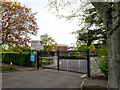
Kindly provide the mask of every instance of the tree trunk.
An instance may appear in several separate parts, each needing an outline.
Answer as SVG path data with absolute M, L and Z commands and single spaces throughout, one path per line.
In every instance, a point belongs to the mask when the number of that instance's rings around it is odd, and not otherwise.
M 108 83 L 108 88 L 119 88 L 119 90 L 120 90 L 120 29 L 117 30 L 109 37 L 108 42 L 108 51 L 109 49 L 108 54 L 109 64 L 109 68 Z
M 109 34 L 111 33 L 107 33 L 108 35 L 108 41 L 107 39 L 108 47 L 108 65 L 109 69 L 108 67 L 109 72 L 108 79 L 108 88 L 119 88 L 119 90 L 120 90 L 120 28 L 119 24 L 120 25 L 119 23 L 115 24 L 115 20 L 113 20 L 110 18 L 110 14 L 112 15 L 112 12 L 108 10 L 110 10 L 110 9 L 108 5 L 106 3 L 102 2 L 92 2 L 92 3 L 95 7 L 100 13 L 104 24 L 105 24 L 107 28 L 107 32 L 108 32 L 112 31 L 112 28 L 118 24 L 118 26 L 116 30 L 115 29 L 115 28 L 114 27 L 113 32 L 114 30 L 116 31 L 114 32 L 110 35 Z M 118 13 L 120 13 L 119 7 L 120 5 L 120 3 L 117 3 L 116 6 L 117 6 L 116 11 L 116 13 L 120 14 Z M 117 22 L 119 22 L 120 21 L 120 17 L 119 16 L 120 16 L 119 14 L 118 16 Z M 110 19 L 112 20 L 110 22 Z M 114 22 L 111 23 L 111 22 L 112 21 Z M 117 9 L 118 7 L 118 11 Z

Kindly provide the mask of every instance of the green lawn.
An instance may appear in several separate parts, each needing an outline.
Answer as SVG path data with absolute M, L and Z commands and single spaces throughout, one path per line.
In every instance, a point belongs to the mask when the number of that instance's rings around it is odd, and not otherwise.
M 2 72 L 6 72 L 7 71 L 11 72 L 15 71 L 19 71 L 19 70 L 11 68 L 13 69 L 11 71 L 10 67 L 6 67 L 2 66 Z M 0 68 L 1 68 L 1 67 L 0 66 Z

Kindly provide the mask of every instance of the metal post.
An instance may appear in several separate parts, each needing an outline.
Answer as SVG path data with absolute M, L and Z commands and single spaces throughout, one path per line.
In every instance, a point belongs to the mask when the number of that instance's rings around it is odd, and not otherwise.
M 87 71 L 88 77 L 92 76 L 90 74 L 90 49 L 87 49 Z
M 37 51 L 37 69 L 39 69 L 39 51 Z
M 58 57 L 57 63 L 58 67 L 58 72 L 59 70 L 59 49 L 57 53 Z
M 10 70 L 12 70 L 12 62 L 10 54 L 9 53 L 10 65 Z

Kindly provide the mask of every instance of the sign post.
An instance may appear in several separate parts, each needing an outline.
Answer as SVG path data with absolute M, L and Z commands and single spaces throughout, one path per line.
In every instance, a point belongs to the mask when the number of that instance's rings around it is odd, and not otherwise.
M 88 77 L 92 76 L 90 74 L 90 49 L 87 49 L 87 71 Z
M 39 69 L 39 51 L 37 51 L 37 69 Z
M 43 50 L 44 48 L 44 42 L 40 40 L 32 40 L 31 43 L 31 50 Z M 37 51 L 37 56 L 36 54 L 37 58 L 36 56 L 37 60 L 37 69 L 39 69 L 39 51 Z M 33 54 L 32 52 L 31 55 L 31 61 L 34 61 L 35 62 L 35 53 Z M 33 58 L 33 56 L 34 56 L 34 57 Z
M 32 40 L 31 43 L 31 50 L 43 50 L 44 48 L 44 42 L 39 40 Z

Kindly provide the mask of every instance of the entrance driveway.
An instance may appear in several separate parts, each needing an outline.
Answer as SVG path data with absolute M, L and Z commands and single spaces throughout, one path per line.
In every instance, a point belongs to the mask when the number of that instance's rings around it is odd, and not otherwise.
M 59 71 L 59 72 L 55 70 L 46 70 L 48 69 L 44 70 L 30 71 L 19 72 L 3 73 L 2 76 L 2 84 L 3 88 L 80 88 L 80 85 L 83 79 L 81 76 L 82 74 L 79 73 L 79 74 L 69 72 Z

